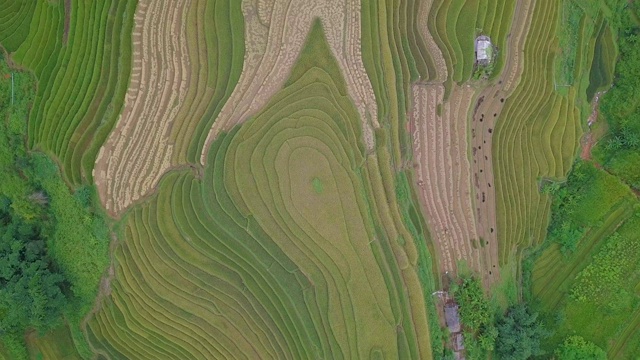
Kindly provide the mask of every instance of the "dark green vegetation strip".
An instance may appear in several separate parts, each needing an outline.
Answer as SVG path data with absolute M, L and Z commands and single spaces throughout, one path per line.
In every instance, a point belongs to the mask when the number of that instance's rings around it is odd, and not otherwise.
M 126 227 L 126 242 L 116 252 L 117 266 L 112 295 L 86 329 L 92 345 L 111 358 L 362 358 L 372 357 L 430 358 L 426 311 L 415 267 L 418 256 L 409 233 L 403 229 L 393 190 L 380 164 L 388 164 L 390 157 L 383 149 L 366 159 L 358 117 L 334 59 L 325 57 L 330 53 L 318 23 L 287 84 L 257 117 L 216 140 L 211 148 L 202 180 L 187 172 L 170 173 L 161 183 L 157 197 L 131 211 Z M 322 193 L 313 187 L 315 178 L 322 183 Z
M 179 115 L 188 118 L 194 117 L 200 121 L 195 123 L 181 122 L 176 123 L 173 130 L 173 136 L 177 137 L 175 156 L 179 156 L 178 162 L 182 163 L 184 158 L 189 162 L 195 164 L 199 162 L 201 152 L 209 130 L 222 108 L 226 100 L 231 94 L 240 76 L 242 69 L 245 48 L 244 41 L 244 22 L 241 7 L 241 1 L 219 0 L 200 0 L 193 3 L 189 14 L 188 39 L 188 46 L 190 50 L 191 71 L 192 77 L 198 81 L 197 85 L 191 84 L 190 90 L 197 88 L 193 93 L 201 97 L 192 96 L 192 91 L 185 101 L 185 109 L 193 113 Z M 207 89 L 203 94 L 201 88 Z
M 71 2 L 70 14 L 65 14 L 64 1 L 18 1 L 7 7 L 0 7 L 0 18 L 14 16 L 13 26 L 9 23 L 0 22 L 0 43 L 13 53 L 12 58 L 17 64 L 33 71 L 38 81 L 38 89 L 29 123 L 29 145 L 56 157 L 63 166 L 65 178 L 73 184 L 78 185 L 90 179 L 97 152 L 113 127 L 122 106 L 131 68 L 131 34 L 135 1 Z M 65 44 L 65 15 L 70 17 Z M 11 8 L 22 6 L 18 15 Z
M 23 334 L 28 328 L 42 333 L 62 323 L 63 317 L 77 324 L 90 307 L 96 295 L 100 279 L 108 264 L 109 229 L 102 214 L 97 208 L 95 192 L 92 187 L 84 187 L 71 194 L 61 176 L 55 163 L 43 154 L 28 152 L 25 145 L 28 113 L 35 94 L 35 84 L 32 74 L 9 69 L 4 59 L 0 57 L 0 170 L 3 176 L 0 184 L 0 254 L 2 259 L 0 309 L 0 338 L 13 359 L 27 358 Z
M 595 44 L 593 60 L 590 70 L 589 85 L 586 91 L 587 100 L 591 101 L 597 91 L 604 90 L 613 82 L 613 73 L 616 57 L 615 39 L 613 37 L 613 33 L 607 21 L 603 22 L 600 30 L 598 33 Z

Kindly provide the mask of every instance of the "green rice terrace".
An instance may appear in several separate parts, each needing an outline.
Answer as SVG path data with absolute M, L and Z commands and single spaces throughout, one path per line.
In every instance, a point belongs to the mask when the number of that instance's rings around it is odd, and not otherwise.
M 623 0 L 0 0 L 0 360 L 47 359 L 446 359 L 571 360 L 640 359 L 640 1 Z

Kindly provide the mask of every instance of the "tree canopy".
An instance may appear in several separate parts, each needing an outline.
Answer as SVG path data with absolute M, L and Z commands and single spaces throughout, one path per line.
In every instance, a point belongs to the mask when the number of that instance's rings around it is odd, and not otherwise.
M 496 354 L 499 359 L 510 360 L 523 360 L 544 354 L 541 348 L 541 340 L 548 336 L 549 332 L 542 326 L 537 313 L 532 313 L 525 304 L 518 304 L 509 308 L 506 314 L 499 319 L 496 326 L 498 331 L 498 336 L 496 340 Z
M 64 276 L 55 270 L 47 253 L 46 242 L 43 238 L 41 226 L 35 223 L 29 223 L 18 216 L 10 207 L 11 201 L 4 196 L 0 201 L 0 272 L 0 330 L 1 334 L 21 332 L 30 327 L 35 328 L 42 332 L 50 328 L 57 323 L 66 304 L 66 299 L 62 291 L 64 284 Z

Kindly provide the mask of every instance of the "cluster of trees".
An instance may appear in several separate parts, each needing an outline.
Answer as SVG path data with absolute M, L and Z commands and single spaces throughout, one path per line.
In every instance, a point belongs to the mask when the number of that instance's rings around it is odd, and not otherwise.
M 593 343 L 586 340 L 580 336 L 575 335 L 567 337 L 564 342 L 558 347 L 554 353 L 555 357 L 559 360 L 606 360 L 607 358 L 606 352 Z
M 59 322 L 63 310 L 67 304 L 67 299 L 63 293 L 63 289 L 68 286 L 63 275 L 54 267 L 53 262 L 47 253 L 46 240 L 43 236 L 49 230 L 38 222 L 26 220 L 18 215 L 11 208 L 11 200 L 3 195 L 0 199 L 0 260 L 0 315 L 0 333 L 10 335 L 21 335 L 26 328 L 34 328 L 42 332 L 46 331 Z
M 24 144 L 24 135 L 26 124 L 27 105 L 32 101 L 33 83 L 31 77 L 21 73 L 15 73 L 13 85 L 9 79 L 3 75 L 0 85 L 0 96 L 5 99 L 10 98 L 13 91 L 14 102 L 0 102 L 0 170 L 2 177 L 0 184 L 0 338 L 13 357 L 20 358 L 25 356 L 23 337 L 25 329 L 35 329 L 42 333 L 59 324 L 63 313 L 69 304 L 69 283 L 50 255 L 49 248 L 52 232 L 56 229 L 55 219 L 50 212 L 50 200 L 48 195 L 38 182 L 34 182 L 31 176 L 33 172 L 31 157 Z M 0 58 L 0 74 L 9 73 L 5 62 Z
M 497 335 L 497 331 L 494 325 L 494 310 L 486 298 L 479 280 L 473 277 L 467 277 L 462 279 L 461 284 L 453 287 L 452 291 L 459 306 L 460 319 L 465 331 L 465 340 L 468 344 L 470 354 L 470 358 L 475 357 L 480 358 L 485 357 L 486 352 L 493 350 L 495 341 Z
M 600 106 L 600 112 L 606 120 L 609 126 L 609 133 L 600 146 L 595 151 L 599 161 L 603 163 L 606 169 L 618 176 L 631 186 L 640 189 L 640 121 L 640 27 L 633 18 L 633 10 L 637 13 L 640 6 L 637 2 L 630 2 L 627 6 L 631 7 L 630 11 L 620 11 L 618 18 L 618 39 L 619 57 L 616 63 L 614 85 L 602 98 Z
M 496 341 L 495 353 L 499 359 L 510 360 L 524 360 L 536 356 L 544 355 L 545 353 L 541 346 L 541 341 L 552 334 L 546 329 L 545 329 L 536 312 L 532 312 L 526 304 L 517 304 L 510 307 L 507 311 L 505 315 L 500 316 L 496 324 L 498 335 Z
M 108 265 L 109 227 L 104 216 L 97 207 L 95 189 L 88 186 L 77 189 L 73 194 L 63 180 L 56 164 L 44 154 L 29 151 L 26 146 L 26 127 L 29 107 L 33 101 L 35 90 L 34 80 L 29 73 L 12 71 L 0 55 L 0 99 L 9 99 L 13 96 L 14 101 L 0 101 L 0 197 L 0 339 L 13 358 L 26 358 L 24 339 L 25 330 L 32 329 L 42 333 L 62 323 L 63 318 L 68 319 L 72 326 L 78 326 L 81 317 L 87 312 L 94 300 L 102 274 Z M 13 80 L 6 75 L 13 72 Z
M 499 359 L 518 360 L 524 360 L 534 356 L 543 355 L 544 353 L 541 348 L 541 341 L 550 335 L 538 318 L 538 314 L 529 310 L 527 304 L 516 304 L 509 307 L 505 313 L 501 313 L 498 306 L 493 306 L 486 297 L 479 281 L 473 277 L 467 277 L 462 279 L 461 283 L 453 286 L 452 291 L 459 306 L 460 317 L 464 330 L 466 357 L 470 359 L 486 359 L 491 353 Z
M 465 332 L 465 356 L 469 359 L 484 359 L 491 358 L 505 360 L 523 360 L 541 357 L 562 360 L 603 360 L 607 359 L 605 351 L 593 343 L 580 336 L 574 335 L 568 336 L 555 350 L 552 354 L 543 349 L 543 342 L 553 334 L 546 328 L 538 313 L 530 309 L 528 303 L 521 303 L 510 305 L 504 313 L 497 305 L 493 305 L 486 297 L 478 280 L 472 277 L 464 277 L 458 283 L 454 283 L 451 289 L 458 304 L 461 321 Z M 454 358 L 452 353 L 444 358 Z

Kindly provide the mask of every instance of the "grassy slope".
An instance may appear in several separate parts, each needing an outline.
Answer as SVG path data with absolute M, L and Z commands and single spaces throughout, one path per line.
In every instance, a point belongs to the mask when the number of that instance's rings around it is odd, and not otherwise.
M 416 286 L 414 266 L 418 258 L 407 231 L 403 229 L 394 200 L 385 199 L 387 179 L 379 167 L 386 163 L 376 157 L 365 158 L 357 117 L 334 60 L 320 54 L 329 54 L 319 27 L 315 27 L 307 46 L 287 85 L 256 118 L 215 142 L 202 181 L 187 173 L 173 173 L 163 181 L 157 198 L 132 212 L 127 227 L 127 243 L 117 251 L 118 269 L 112 299 L 89 325 L 88 334 L 93 344 L 113 357 L 206 357 L 237 354 L 300 358 L 321 357 L 364 357 L 375 355 L 407 357 L 430 356 L 424 302 L 405 296 L 405 286 Z M 322 193 L 315 192 L 318 181 L 322 183 Z M 377 157 L 390 158 L 381 149 Z

